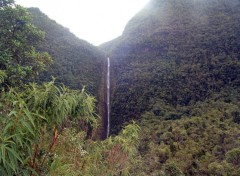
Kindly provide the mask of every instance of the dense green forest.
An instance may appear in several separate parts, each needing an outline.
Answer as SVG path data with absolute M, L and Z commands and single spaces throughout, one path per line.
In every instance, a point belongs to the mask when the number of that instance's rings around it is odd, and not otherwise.
M 96 99 L 87 93 L 83 85 L 85 85 L 92 93 L 96 93 L 99 85 L 99 81 L 94 81 L 101 78 L 101 65 L 105 64 L 100 62 L 102 54 L 98 54 L 98 50 L 86 42 L 78 40 L 70 33 L 64 32 L 69 37 L 62 35 L 65 38 L 61 41 L 72 40 L 64 45 L 59 41 L 56 45 L 46 42 L 45 33 L 47 37 L 49 35 L 42 31 L 33 24 L 32 14 L 27 9 L 15 4 L 13 0 L 0 0 L 0 95 L 0 176 L 11 176 L 64 175 L 118 175 L 122 174 L 127 175 L 132 169 L 136 161 L 134 159 L 137 154 L 137 150 L 139 130 L 139 126 L 135 123 L 130 124 L 124 128 L 118 136 L 109 138 L 103 141 L 93 140 L 93 132 L 97 127 L 98 118 L 95 106 Z M 73 81 L 67 82 L 69 86 L 78 90 L 69 89 L 65 85 L 60 84 L 64 74 L 58 77 L 55 75 L 57 74 L 56 65 L 60 69 L 64 69 L 69 71 L 78 70 L 80 75 L 83 79 L 79 80 L 75 85 Z M 56 28 L 50 29 L 63 34 L 62 27 L 51 21 L 36 9 L 31 10 L 39 13 L 39 19 L 43 16 L 50 26 L 55 24 Z M 70 66 L 79 63 L 78 68 L 68 69 L 64 63 L 70 62 Z M 50 82 L 43 82 L 51 74 L 58 78 L 50 80 Z M 65 51 L 69 49 L 69 53 L 62 56 L 58 47 Z M 59 39 L 59 36 L 55 38 L 50 38 L 54 42 Z M 91 74 L 96 74 L 100 73 L 96 79 Z M 73 55 L 70 55 L 70 49 L 74 50 Z M 70 58 L 74 55 L 78 55 L 78 57 Z M 71 76 L 67 75 L 67 79 L 71 79 Z M 45 45 L 49 44 L 49 48 Z M 49 70 L 50 63 L 52 65 Z M 38 19 L 35 15 L 35 20 Z M 94 65 L 92 65 L 94 59 Z
M 160 176 L 240 176 L 240 63 L 240 0 L 152 0 L 135 16 L 130 20 L 121 36 L 102 45 L 98 48 L 74 36 L 69 30 L 50 19 L 37 8 L 27 9 L 15 4 L 13 0 L 0 0 L 0 175 L 6 176 L 17 175 L 35 176 L 39 175 L 64 176 L 113 176 L 130 175 L 143 176 L 147 175 Z M 105 124 L 101 122 L 106 109 L 106 55 L 111 59 L 111 136 L 103 141 L 100 133 Z
M 128 23 L 122 36 L 114 41 L 100 46 L 111 52 L 107 53 L 111 56 L 112 67 L 113 87 L 115 87 L 112 93 L 112 124 L 116 124 L 112 130 L 115 131 L 126 121 L 133 118 L 138 119 L 143 112 L 152 108 L 158 99 L 173 107 L 190 105 L 199 101 L 203 101 L 212 94 L 219 92 L 228 88 L 238 88 L 239 82 L 239 47 L 240 39 L 239 35 L 240 30 L 239 26 L 240 16 L 239 1 L 234 0 L 230 2 L 222 0 L 200 1 L 185 0 L 175 1 L 170 0 L 168 1 L 154 0 Z M 181 118 L 177 114 L 175 118 Z
M 141 125 L 141 131 L 140 154 L 143 159 L 143 172 L 136 175 L 165 175 L 191 175 L 239 175 L 240 146 L 239 135 L 240 128 L 239 124 L 240 58 L 240 0 L 151 0 L 148 5 L 130 20 L 121 36 L 100 46 L 111 59 L 112 92 L 111 97 L 111 134 L 117 134 L 123 125 L 134 119 Z

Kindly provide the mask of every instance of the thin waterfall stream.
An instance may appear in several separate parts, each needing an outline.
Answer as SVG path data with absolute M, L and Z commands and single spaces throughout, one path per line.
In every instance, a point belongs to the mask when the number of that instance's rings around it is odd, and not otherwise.
M 111 59 L 107 58 L 108 67 L 107 72 L 107 137 L 109 136 L 110 128 L 110 60 Z

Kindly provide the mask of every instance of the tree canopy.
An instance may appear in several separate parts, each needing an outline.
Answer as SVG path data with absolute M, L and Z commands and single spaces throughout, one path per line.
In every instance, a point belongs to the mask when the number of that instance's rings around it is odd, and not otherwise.
M 5 78 L 2 84 L 10 86 L 14 85 L 18 85 L 29 80 L 39 74 L 39 72 L 46 68 L 44 67 L 51 63 L 51 57 L 45 52 L 40 52 L 36 50 L 36 48 L 44 38 L 44 33 L 32 25 L 30 16 L 27 10 L 19 5 L 15 5 L 13 1 L 1 1 L 0 16 L 1 16 L 0 21 L 0 69 L 2 74 Z

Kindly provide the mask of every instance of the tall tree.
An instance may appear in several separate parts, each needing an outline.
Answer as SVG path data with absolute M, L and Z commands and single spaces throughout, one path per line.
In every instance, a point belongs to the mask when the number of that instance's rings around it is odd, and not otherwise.
M 36 51 L 36 47 L 44 38 L 44 33 L 31 24 L 31 18 L 29 14 L 26 9 L 20 6 L 15 4 L 13 0 L 0 0 L 0 57 L 0 62 L 1 78 L 3 74 L 5 77 L 3 84 L 4 86 L 8 85 L 9 86 L 19 85 L 28 79 L 32 78 L 37 75 L 40 71 L 44 69 L 46 65 L 51 62 L 51 57 L 45 52 L 40 52 Z

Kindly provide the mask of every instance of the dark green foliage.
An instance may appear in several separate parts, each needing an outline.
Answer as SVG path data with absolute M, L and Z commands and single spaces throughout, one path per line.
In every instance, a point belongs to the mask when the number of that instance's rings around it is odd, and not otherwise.
M 169 163 L 168 165 L 167 163 L 164 169 L 164 172 L 166 176 L 179 176 L 183 175 L 181 171 L 175 164 L 176 163 Z
M 184 116 L 178 120 L 164 120 L 164 116 L 156 116 L 152 111 L 144 113 L 144 114 L 141 118 L 141 140 L 139 150 L 143 158 L 143 165 L 150 166 L 144 168 L 145 175 L 152 175 L 159 172 L 159 170 L 165 172 L 166 168 L 170 167 L 168 163 L 175 163 L 176 169 L 187 175 L 238 175 L 240 171 L 239 168 L 239 148 L 240 142 L 237 136 L 240 135 L 240 126 L 233 122 L 233 118 L 232 114 L 239 108 L 239 103 L 234 102 L 230 103 L 226 103 L 218 97 L 211 98 L 219 100 L 214 101 L 210 99 L 187 108 L 192 110 L 188 113 L 192 115 L 196 108 L 201 114 L 194 116 Z M 165 105 L 161 104 L 162 109 L 169 108 Z
M 227 161 L 235 166 L 240 166 L 240 148 L 235 148 L 226 153 Z
M 3 87 L 17 85 L 19 86 L 24 82 L 30 81 L 31 78 L 36 77 L 45 67 L 51 63 L 51 59 L 49 55 L 45 52 L 37 52 L 36 48 L 44 38 L 44 33 L 31 24 L 31 19 L 29 14 L 26 9 L 20 6 L 13 4 L 13 1 L 0 1 L 0 58 L 0 69 L 5 75 L 4 79 L 0 82 L 5 86 Z
M 232 113 L 233 119 L 234 122 L 240 124 L 240 112 L 238 111 Z
M 45 36 L 42 47 L 38 47 L 41 50 L 47 51 L 52 57 L 54 62 L 44 73 L 40 75 L 41 80 L 47 81 L 51 80 L 51 76 L 54 76 L 56 78 L 56 82 L 60 82 L 74 89 L 82 89 L 84 85 L 88 91 L 94 95 L 98 97 L 98 92 L 102 75 L 104 63 L 105 58 L 102 52 L 101 52 L 94 46 L 85 41 L 79 39 L 75 36 L 66 28 L 58 24 L 54 21 L 50 19 L 37 8 L 30 8 L 29 11 L 33 18 L 33 24 L 46 33 Z
M 240 21 L 240 3 L 236 0 L 230 2 L 225 0 L 184 0 L 176 1 L 152 0 L 149 4 L 132 19 L 127 25 L 122 36 L 100 47 L 110 55 L 112 68 L 112 79 L 113 81 L 111 118 L 112 132 L 115 133 L 120 129 L 122 124 L 132 119 L 138 119 L 143 112 L 152 108 L 157 99 L 161 99 L 165 103 L 171 105 L 175 108 L 187 106 L 206 99 L 211 95 L 229 87 L 239 88 L 240 80 L 240 66 L 239 57 L 240 29 L 239 25 Z M 167 117 L 169 119 L 180 119 L 183 114 L 174 112 Z
M 117 134 L 121 127 L 133 119 L 137 119 L 141 127 L 141 140 L 139 150 L 143 159 L 141 175 L 189 175 L 232 175 L 236 176 L 240 174 L 238 150 L 240 143 L 239 139 L 240 129 L 239 124 L 240 60 L 240 0 L 229 1 L 225 0 L 151 0 L 147 6 L 128 22 L 122 36 L 100 47 L 110 56 L 112 69 L 111 122 L 111 133 Z

